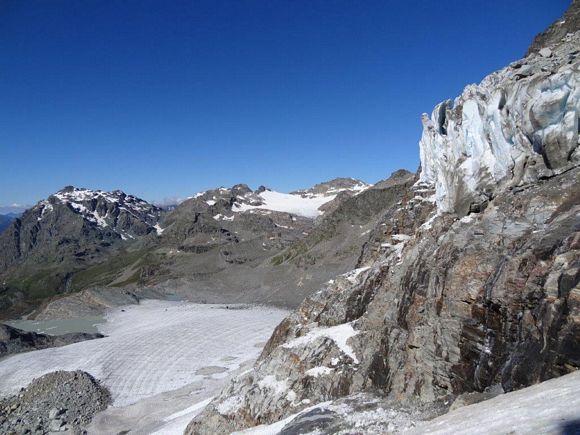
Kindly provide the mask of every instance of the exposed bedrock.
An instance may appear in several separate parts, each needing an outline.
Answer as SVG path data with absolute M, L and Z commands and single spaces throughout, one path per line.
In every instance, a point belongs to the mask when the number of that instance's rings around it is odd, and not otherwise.
M 576 169 L 521 190 L 506 192 L 495 198 L 484 212 L 459 219 L 450 215 L 438 218 L 418 229 L 409 240 L 396 233 L 390 239 L 399 240 L 368 269 L 362 268 L 336 279 L 320 292 L 306 299 L 300 307 L 277 327 L 253 371 L 233 381 L 190 427 L 190 433 L 220 433 L 278 420 L 312 404 L 363 391 L 378 391 L 402 402 L 418 398 L 426 402 L 434 402 L 466 392 L 482 390 L 500 384 L 506 392 L 574 371 L 580 367 L 580 221 L 580 171 Z

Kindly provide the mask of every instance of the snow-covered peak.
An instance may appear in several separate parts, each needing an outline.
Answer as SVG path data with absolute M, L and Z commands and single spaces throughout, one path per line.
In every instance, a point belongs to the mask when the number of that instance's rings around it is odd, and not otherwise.
M 371 187 L 371 185 L 363 181 L 351 178 L 337 178 L 329 181 L 317 184 L 311 188 L 299 190 L 291 193 L 305 197 L 313 197 L 321 195 L 326 196 L 336 195 L 341 192 L 346 192 L 352 194 L 357 194 Z
M 94 190 L 83 188 L 78 188 L 69 186 L 52 195 L 55 198 L 62 203 L 74 205 L 72 204 L 80 204 L 89 201 L 99 201 L 101 200 L 110 203 L 114 203 L 121 204 L 135 210 L 148 210 L 156 207 L 141 199 L 132 195 L 128 195 L 119 190 L 108 192 L 100 190 Z
M 311 188 L 288 193 L 278 192 L 262 185 L 254 191 L 244 184 L 238 184 L 229 189 L 221 187 L 220 188 L 197 193 L 191 199 L 197 201 L 199 205 L 210 207 L 224 207 L 228 210 L 220 210 L 219 216 L 221 217 L 223 212 L 232 213 L 254 212 L 261 210 L 265 212 L 275 211 L 288 213 L 309 218 L 316 218 L 324 213 L 323 206 L 332 201 L 342 192 L 355 195 L 369 188 L 369 184 L 350 178 L 342 178 L 319 184 Z M 231 220 L 233 215 L 223 214 L 224 218 Z
M 115 232 L 124 240 L 155 230 L 162 212 L 161 209 L 141 199 L 118 190 L 111 192 L 68 186 L 52 195 L 48 199 L 41 201 L 31 209 L 38 222 L 45 221 L 57 207 L 64 207 L 83 218 L 87 222 L 100 228 Z
M 493 197 L 496 190 L 532 182 L 544 177 L 556 174 L 580 163 L 580 152 L 578 146 L 578 120 L 580 116 L 580 63 L 577 52 L 580 41 L 580 32 L 568 35 L 562 43 L 513 63 L 507 67 L 488 76 L 478 85 L 468 85 L 461 95 L 452 102 L 448 100 L 436 106 L 431 116 L 423 114 L 423 133 L 420 143 L 421 173 L 419 184 L 433 186 L 436 191 L 436 200 L 439 211 L 465 214 L 473 203 L 481 203 Z

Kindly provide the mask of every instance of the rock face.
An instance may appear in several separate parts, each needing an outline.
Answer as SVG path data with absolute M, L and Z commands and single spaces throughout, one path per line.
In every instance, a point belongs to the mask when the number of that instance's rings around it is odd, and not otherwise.
M 7 434 L 12 433 L 26 433 L 45 434 L 57 432 L 62 432 L 79 434 L 84 432 L 82 428 L 89 424 L 94 414 L 105 409 L 111 402 L 110 394 L 102 385 L 86 372 L 78 371 L 72 372 L 58 371 L 44 375 L 34 380 L 17 395 L 0 400 L 0 431 Z
M 554 23 L 543 32 L 537 35 L 528 50 L 527 55 L 538 52 L 542 49 L 558 44 L 570 33 L 576 32 L 580 26 L 580 4 L 579 0 L 572 0 L 572 4 L 561 18 Z
M 101 334 L 77 333 L 73 333 L 55 336 L 24 331 L 4 324 L 0 324 L 0 358 L 4 357 L 11 354 L 53 347 L 58 347 L 81 341 L 105 337 Z
M 579 100 L 577 52 L 580 42 L 579 31 L 550 47 L 551 57 L 534 54 L 490 76 L 477 86 L 469 86 L 452 106 L 448 101 L 437 106 L 431 119 L 424 118 L 424 130 L 420 145 L 422 170 L 417 181 L 398 204 L 383 215 L 363 249 L 357 269 L 335 279 L 309 298 L 277 327 L 252 371 L 236 379 L 188 426 L 188 434 L 227 433 L 248 427 L 278 421 L 315 404 L 363 392 L 377 392 L 398 403 L 445 403 L 466 392 L 511 391 L 580 369 L 580 178 L 578 136 Z

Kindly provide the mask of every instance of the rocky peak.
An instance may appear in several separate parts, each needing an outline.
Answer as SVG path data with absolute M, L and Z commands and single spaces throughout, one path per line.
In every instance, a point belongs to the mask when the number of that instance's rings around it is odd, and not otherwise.
M 159 222 L 163 214 L 161 209 L 139 198 L 119 191 L 109 192 L 67 186 L 26 211 L 0 234 L 0 303 L 0 308 L 19 306 L 18 310 L 29 309 L 39 302 L 32 296 L 38 294 L 49 295 L 80 288 L 82 281 L 77 282 L 72 278 L 74 274 L 93 265 L 122 250 L 132 250 L 146 240 L 141 237 L 162 233 Z M 153 241 L 158 237 L 152 236 Z
M 244 195 L 249 193 L 252 191 L 250 187 L 246 184 L 236 184 L 238 185 L 234 185 L 231 189 L 232 193 L 237 196 L 240 195 Z
M 158 222 L 162 213 L 161 209 L 141 199 L 118 190 L 112 192 L 67 186 L 36 205 L 29 211 L 37 218 L 37 222 L 41 223 L 46 220 L 55 207 L 65 207 L 73 213 L 82 217 L 89 225 L 93 225 L 103 230 L 113 230 L 124 240 L 151 232 Z
M 13 264 L 33 259 L 39 266 L 51 258 L 57 258 L 59 263 L 72 257 L 79 260 L 100 255 L 100 251 L 124 240 L 129 240 L 160 230 L 158 224 L 162 214 L 162 210 L 137 197 L 119 191 L 109 192 L 67 186 L 24 212 L 22 216 L 15 220 L 0 236 L 0 244 L 3 248 L 0 257 L 0 272 Z
M 580 0 L 573 0 L 570 6 L 561 18 L 557 20 L 546 30 L 535 37 L 526 54 L 527 55 L 538 52 L 544 48 L 548 48 L 561 42 L 568 34 L 577 32 L 580 28 Z

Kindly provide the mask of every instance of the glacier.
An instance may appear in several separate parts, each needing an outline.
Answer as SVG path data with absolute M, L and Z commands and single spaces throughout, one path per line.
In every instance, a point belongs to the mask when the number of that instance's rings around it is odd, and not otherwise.
M 580 90 L 578 86 L 580 67 L 578 57 L 580 38 L 578 33 L 568 35 L 560 45 L 544 52 L 531 55 L 487 76 L 479 85 L 468 85 L 459 97 L 438 104 L 430 116 L 422 114 L 423 132 L 420 142 L 421 175 L 418 184 L 435 187 L 435 197 L 439 213 L 454 213 L 465 215 L 472 209 L 492 198 L 498 190 L 523 185 L 558 174 L 580 163 L 578 136 L 580 109 Z

